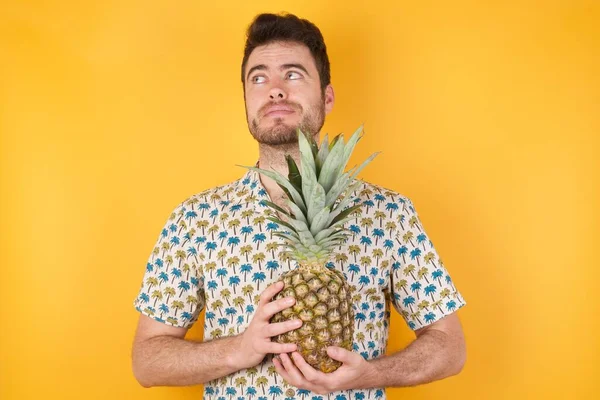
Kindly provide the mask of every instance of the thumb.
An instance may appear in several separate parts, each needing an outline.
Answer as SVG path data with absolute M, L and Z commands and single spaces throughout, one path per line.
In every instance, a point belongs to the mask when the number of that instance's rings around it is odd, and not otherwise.
M 352 352 L 340 347 L 334 346 L 329 346 L 327 350 L 328 355 L 335 360 L 339 361 L 343 363 L 351 363 L 355 358 L 353 357 L 358 355 Z

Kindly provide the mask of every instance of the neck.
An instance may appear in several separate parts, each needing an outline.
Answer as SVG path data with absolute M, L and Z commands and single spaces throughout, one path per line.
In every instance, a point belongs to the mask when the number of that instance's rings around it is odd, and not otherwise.
M 300 157 L 299 148 L 297 143 L 278 145 L 269 145 L 260 143 L 259 146 L 259 166 L 261 169 L 274 170 L 285 176 L 287 179 L 288 171 L 287 162 L 285 158 L 286 154 L 290 154 L 298 166 L 300 166 Z M 260 174 L 260 180 L 272 201 L 281 207 L 286 207 L 287 197 L 284 192 L 274 180 Z

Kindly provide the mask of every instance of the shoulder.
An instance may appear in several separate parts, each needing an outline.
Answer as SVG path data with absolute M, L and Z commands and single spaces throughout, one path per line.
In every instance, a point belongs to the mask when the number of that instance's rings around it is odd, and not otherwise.
M 409 211 L 414 212 L 412 200 L 406 195 L 397 191 L 369 182 L 363 181 L 359 181 L 361 184 L 355 193 L 356 198 L 355 202 L 359 202 L 364 205 L 377 211 L 398 211 L 402 212 Z
M 244 177 L 237 180 L 200 191 L 186 197 L 176 205 L 178 209 L 194 209 L 198 210 L 207 209 L 217 206 L 224 206 L 242 201 L 247 201 L 249 196 L 253 196 L 253 190 L 256 186 L 256 182 L 251 181 L 249 178 Z
M 256 182 L 251 181 L 248 177 L 243 177 L 237 180 L 200 191 L 187 196 L 177 202 L 171 209 L 171 213 L 169 217 L 169 221 L 177 221 L 178 223 L 183 219 L 191 220 L 199 218 L 205 219 L 212 215 L 213 216 L 218 214 L 223 210 L 237 204 L 256 201 L 253 197 L 257 197 L 256 190 L 252 190 L 256 187 Z

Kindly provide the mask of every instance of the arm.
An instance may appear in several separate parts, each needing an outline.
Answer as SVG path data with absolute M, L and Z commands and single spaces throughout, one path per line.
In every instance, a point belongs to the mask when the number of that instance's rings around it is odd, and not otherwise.
M 141 314 L 139 321 L 132 352 L 133 370 L 134 375 L 140 384 L 145 387 L 160 386 L 183 386 L 199 384 L 230 374 L 240 369 L 230 361 L 231 352 L 235 339 L 231 337 L 205 342 L 194 342 L 183 339 L 188 329 L 169 326 Z
M 463 368 L 466 358 L 466 348 L 462 328 L 457 314 L 452 314 L 416 331 L 417 338 L 406 348 L 391 355 L 378 358 L 370 362 L 372 371 L 371 378 L 363 383 L 367 387 L 397 387 L 414 386 L 431 382 L 458 374 Z
M 296 344 L 282 344 L 271 342 L 271 337 L 298 328 L 298 321 L 292 321 L 270 324 L 269 320 L 276 313 L 293 305 L 293 299 L 283 298 L 270 303 L 270 299 L 284 287 L 281 281 L 263 290 L 257 310 L 247 329 L 241 335 L 203 342 L 194 342 L 183 339 L 188 329 L 168 326 L 144 315 L 140 316 L 132 351 L 133 374 L 143 387 L 162 386 L 186 386 L 200 384 L 228 375 L 242 369 L 254 366 L 261 362 L 266 354 L 296 351 Z
M 286 354 L 280 354 L 280 360 L 273 359 L 277 370 L 291 385 L 310 390 L 320 394 L 325 394 L 335 391 L 353 389 L 363 389 L 377 387 L 395 387 L 414 386 L 445 378 L 459 373 L 464 365 L 466 356 L 465 344 L 461 325 L 457 315 L 452 314 L 416 331 L 417 338 L 405 349 L 388 356 L 384 356 L 368 361 L 358 354 L 339 348 L 328 348 L 328 355 L 344 364 L 332 374 L 325 374 L 314 369 L 303 360 L 298 352 L 292 355 L 295 366 Z

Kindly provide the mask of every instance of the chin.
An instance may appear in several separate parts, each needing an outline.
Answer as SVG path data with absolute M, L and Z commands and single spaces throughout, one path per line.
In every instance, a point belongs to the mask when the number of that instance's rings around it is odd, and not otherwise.
M 271 145 L 277 145 L 297 143 L 297 136 L 295 127 L 285 126 L 280 126 L 269 129 L 261 129 L 260 131 L 253 135 L 258 142 L 261 143 Z
M 286 132 L 293 131 L 294 133 L 299 126 L 299 123 L 293 123 L 285 122 L 281 119 L 277 119 L 274 124 L 270 124 L 262 129 L 265 132 L 270 132 L 273 134 L 283 134 Z

